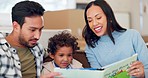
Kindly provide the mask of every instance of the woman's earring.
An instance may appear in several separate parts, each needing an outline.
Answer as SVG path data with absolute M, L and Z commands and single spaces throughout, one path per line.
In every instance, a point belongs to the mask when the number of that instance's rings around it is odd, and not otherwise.
M 110 20 L 110 23 L 112 23 L 112 20 Z

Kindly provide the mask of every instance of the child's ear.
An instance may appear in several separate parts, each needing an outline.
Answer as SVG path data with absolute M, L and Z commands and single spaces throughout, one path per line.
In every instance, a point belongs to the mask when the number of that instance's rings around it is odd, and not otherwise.
M 54 55 L 50 53 L 49 52 L 49 56 L 53 59 L 54 59 Z

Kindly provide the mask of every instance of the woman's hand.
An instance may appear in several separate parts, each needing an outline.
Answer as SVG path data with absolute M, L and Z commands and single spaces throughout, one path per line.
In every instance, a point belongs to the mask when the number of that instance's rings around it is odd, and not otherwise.
M 51 72 L 40 76 L 40 78 L 55 78 L 53 77 L 58 76 L 58 78 L 64 78 L 60 76 L 62 75 L 58 72 Z
M 143 62 L 137 61 L 133 63 L 132 63 L 129 69 L 128 68 L 129 75 L 134 76 L 140 78 L 144 78 L 145 77 L 144 66 L 142 63 Z

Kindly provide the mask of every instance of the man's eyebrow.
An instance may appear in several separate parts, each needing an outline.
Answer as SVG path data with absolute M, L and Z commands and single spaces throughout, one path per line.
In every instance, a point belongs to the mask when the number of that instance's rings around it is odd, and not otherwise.
M 39 29 L 35 27 L 30 27 L 28 28 L 35 29 Z
M 30 28 L 35 29 L 39 29 L 37 27 L 32 27 L 34 26 L 30 27 Z M 43 29 L 44 27 L 43 25 L 40 29 Z

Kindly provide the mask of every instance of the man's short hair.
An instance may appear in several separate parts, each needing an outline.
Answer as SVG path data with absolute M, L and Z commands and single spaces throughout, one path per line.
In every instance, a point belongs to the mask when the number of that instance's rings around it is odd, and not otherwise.
M 15 5 L 12 9 L 12 14 L 11 12 L 12 16 L 12 22 L 16 21 L 21 27 L 24 23 L 25 19 L 25 17 L 38 16 L 43 16 L 45 9 L 42 7 L 43 6 L 38 3 L 33 1 L 22 1 L 16 4 Z

